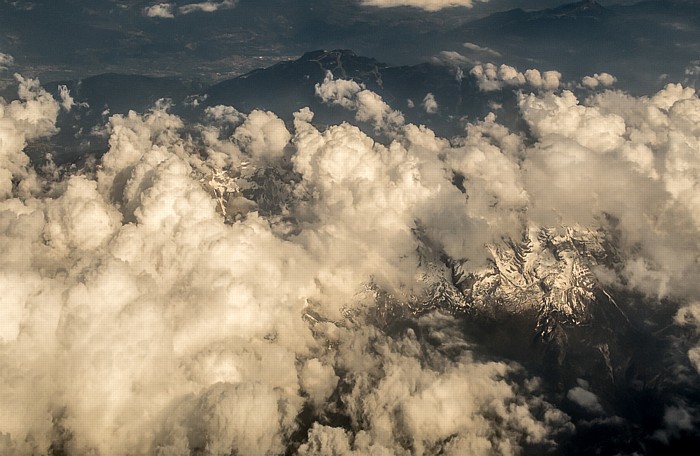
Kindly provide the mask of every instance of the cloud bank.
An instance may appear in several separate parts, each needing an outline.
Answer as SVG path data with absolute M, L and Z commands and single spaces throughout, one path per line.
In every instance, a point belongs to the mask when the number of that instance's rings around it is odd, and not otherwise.
M 497 261 L 490 246 L 541 228 L 564 231 L 572 226 L 618 233 L 619 261 L 596 268 L 597 280 L 612 286 L 682 303 L 676 323 L 699 329 L 698 278 L 700 215 L 700 100 L 694 90 L 673 84 L 651 97 L 636 97 L 610 90 L 580 101 L 571 91 L 519 94 L 518 108 L 531 136 L 509 130 L 492 115 L 467 126 L 464 137 L 445 140 L 424 126 L 406 124 L 402 114 L 360 84 L 327 76 L 315 89 L 320 100 L 354 111 L 357 120 L 377 128 L 386 140 L 379 142 L 349 123 L 318 128 L 308 107 L 298 112 L 289 126 L 271 112 L 241 113 L 230 107 L 210 107 L 200 125 L 189 125 L 160 105 L 144 114 L 115 115 L 108 121 L 109 149 L 98 164 L 59 178 L 35 170 L 24 151 L 28 142 L 53 134 L 60 106 L 70 109 L 67 92 L 59 104 L 34 81 L 18 77 L 20 100 L 0 103 L 0 284 L 6 292 L 0 301 L 0 396 L 0 452 L 9 455 L 61 451 L 71 454 L 280 454 L 291 449 L 301 454 L 518 454 L 524 445 L 538 445 L 546 452 L 559 432 L 572 432 L 570 418 L 543 399 L 538 380 L 513 363 L 476 359 L 453 317 L 434 311 L 419 318 L 415 328 L 389 333 L 378 329 L 372 316 L 379 305 L 423 302 L 450 274 L 441 257 L 458 261 L 475 272 Z M 582 384 L 568 391 L 568 398 L 592 413 L 603 413 L 599 399 Z M 498 81 L 533 81 L 544 87 L 547 76 L 493 68 Z M 687 353 L 697 369 L 700 347 Z M 453 182 L 462 175 L 463 189 Z
M 506 87 L 515 87 L 530 86 L 531 88 L 547 90 L 555 90 L 560 87 L 561 79 L 561 73 L 553 70 L 541 72 L 536 69 L 529 69 L 523 73 L 511 66 L 504 64 L 497 66 L 491 63 L 475 65 L 469 73 L 476 78 L 478 86 L 481 90 L 486 92 L 500 90 Z
M 109 125 L 109 148 L 99 167 L 55 181 L 36 174 L 23 150 L 27 140 L 53 133 L 59 104 L 34 81 L 19 79 L 21 100 L 0 106 L 3 188 L 0 204 L 1 284 L 13 292 L 2 295 L 0 335 L 0 362 L 7 367 L 0 375 L 0 442 L 3 454 L 45 453 L 52 449 L 74 454 L 283 454 L 299 427 L 298 417 L 307 403 L 319 417 L 299 452 L 308 454 L 344 451 L 429 454 L 439 447 L 456 454 L 470 447 L 497 454 L 515 454 L 522 440 L 550 446 L 550 436 L 568 427 L 568 418 L 541 399 L 534 384 L 522 385 L 513 377 L 519 366 L 473 360 L 466 348 L 454 362 L 412 333 L 389 337 L 358 318 L 353 324 L 344 318 L 344 308 L 363 309 L 373 301 L 372 294 L 357 295 L 368 282 L 409 295 L 414 287 L 418 263 L 412 231 L 416 214 L 424 214 L 434 196 L 462 197 L 457 189 L 445 192 L 438 184 L 444 179 L 434 157 L 424 163 L 399 143 L 386 148 L 347 123 L 321 131 L 312 125 L 310 111 L 298 112 L 292 135 L 274 114 L 255 111 L 238 124 L 232 136 L 216 135 L 216 125 L 201 126 L 207 151 L 180 132 L 184 122 L 159 107 L 148 113 L 112 116 Z M 260 168 L 281 158 L 286 146 L 294 150 L 291 166 L 303 178 L 288 190 L 298 195 L 296 235 L 284 229 L 285 213 L 265 217 L 252 209 L 228 224 L 216 199 L 224 197 L 227 207 L 244 198 L 236 189 L 250 185 L 243 164 L 252 161 Z M 208 183 L 223 168 L 234 183 L 223 194 L 213 195 Z M 329 412 L 348 416 L 351 425 L 340 427 L 319 418 Z M 423 410 L 451 409 L 444 421 L 432 422 Z M 410 128 L 417 141 L 438 141 L 429 131 Z M 212 110 L 211 117 L 240 122 L 223 108 Z M 422 366 L 421 352 L 431 350 L 432 365 Z M 444 320 L 424 320 L 426 331 Z M 458 334 L 447 337 L 459 344 Z

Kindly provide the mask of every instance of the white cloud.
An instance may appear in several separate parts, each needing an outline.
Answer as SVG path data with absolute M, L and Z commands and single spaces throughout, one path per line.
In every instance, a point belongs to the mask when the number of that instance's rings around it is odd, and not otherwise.
M 608 73 L 597 73 L 592 76 L 586 76 L 582 78 L 581 83 L 585 88 L 594 89 L 600 86 L 607 88 L 611 87 L 617 82 L 617 78 L 612 75 Z
M 178 12 L 181 14 L 188 14 L 196 12 L 205 12 L 209 13 L 218 11 L 219 10 L 231 9 L 236 6 L 237 0 L 223 0 L 219 2 L 212 1 L 208 1 L 184 5 L 178 8 Z
M 427 93 L 423 100 L 422 106 L 428 114 L 433 114 L 437 113 L 439 106 L 432 93 Z
M 20 197 L 22 184 L 36 181 L 22 152 L 26 138 L 53 132 L 59 105 L 34 82 L 20 79 L 22 100 L 1 106 L 0 130 L 8 159 L 1 163 L 13 181 L 0 201 L 0 283 L 13 284 L 2 300 L 0 363 L 13 368 L 0 372 L 0 448 L 3 453 L 44 453 L 56 439 L 73 454 L 183 454 L 199 447 L 208 454 L 281 454 L 297 428 L 297 419 L 306 401 L 322 414 L 332 410 L 329 400 L 342 380 L 353 387 L 343 400 L 346 415 L 369 423 L 352 429 L 356 444 L 404 452 L 405 441 L 386 432 L 385 423 L 396 428 L 397 435 L 412 435 L 412 444 L 425 454 L 429 446 L 445 444 L 460 452 L 476 436 L 481 447 L 517 449 L 524 439 L 544 443 L 567 419 L 534 395 L 521 393 L 517 381 L 506 379 L 515 366 L 473 361 L 468 355 L 441 368 L 420 367 L 414 339 L 396 341 L 367 326 L 352 328 L 329 322 L 342 318 L 342 307 L 355 305 L 358 290 L 370 281 L 400 296 L 421 290 L 415 283 L 418 265 L 413 227 L 428 207 L 441 210 L 444 201 L 461 202 L 461 193 L 446 183 L 437 155 L 420 150 L 448 144 L 415 126 L 406 132 L 411 153 L 399 143 L 384 147 L 347 123 L 321 132 L 311 125 L 312 115 L 308 109 L 296 114 L 293 164 L 302 179 L 295 190 L 307 203 L 297 211 L 299 234 L 287 239 L 273 231 L 272 221 L 252 212 L 233 224 L 225 224 L 203 182 L 215 162 L 234 166 L 246 152 L 256 157 L 279 156 L 291 135 L 273 113 L 252 112 L 230 139 L 220 134 L 206 137 L 206 152 L 181 133 L 183 121 L 158 107 L 142 116 L 133 112 L 109 119 L 110 149 L 102 158 L 96 176 L 73 174 L 44 193 L 40 184 L 27 187 L 34 197 Z M 459 408 L 452 407 L 448 420 L 427 423 L 421 411 L 450 407 L 456 394 Z M 209 114 L 218 121 L 237 115 L 223 107 Z M 351 96 L 359 109 L 373 110 L 359 91 Z M 301 316 L 310 309 L 319 319 L 313 329 Z M 412 393 L 396 382 L 421 386 Z M 548 418 L 534 418 L 542 408 L 549 410 Z M 374 356 L 385 346 L 388 357 Z M 328 339 L 338 348 L 328 352 Z
M 256 160 L 272 161 L 283 156 L 285 146 L 289 143 L 291 136 L 289 132 L 286 128 L 284 122 L 271 112 L 266 112 L 254 110 L 246 119 L 235 131 L 233 138 L 240 144 L 241 148 L 247 152 Z
M 43 454 L 58 440 L 69 454 L 189 454 L 195 448 L 209 454 L 284 454 L 304 409 L 322 416 L 341 413 L 349 424 L 343 429 L 315 422 L 299 454 L 517 454 L 524 442 L 548 445 L 559 430 L 571 428 L 567 417 L 542 399 L 536 381 L 515 364 L 474 360 L 451 317 L 432 313 L 416 321 L 422 340 L 409 330 L 390 338 L 364 320 L 377 304 L 420 302 L 430 288 L 425 276 L 447 274 L 431 256 L 445 254 L 477 268 L 494 260 L 486 245 L 518 234 L 525 228 L 572 226 L 599 228 L 602 213 L 618 219 L 620 266 L 605 272 L 606 281 L 651 295 L 686 300 L 675 321 L 700 331 L 700 307 L 697 303 L 700 218 L 700 102 L 694 90 L 672 84 L 652 97 L 635 97 L 610 90 L 581 101 L 571 92 L 520 95 L 518 110 L 529 131 L 527 138 L 499 124 L 494 114 L 468 126 L 465 137 L 446 140 L 424 126 L 409 125 L 377 95 L 356 83 L 327 77 L 315 92 L 326 102 L 354 110 L 358 121 L 370 122 L 392 138 L 384 145 L 348 123 L 318 129 L 308 108 L 297 112 L 292 132 L 272 113 L 256 111 L 244 116 L 233 108 L 210 108 L 197 143 L 182 120 L 159 106 L 148 112 L 113 116 L 108 123 L 109 148 L 94 173 L 75 171 L 58 182 L 41 181 L 23 150 L 29 140 L 54 133 L 59 104 L 34 81 L 18 77 L 20 100 L 0 103 L 0 286 L 7 291 L 0 300 L 0 398 L 0 453 Z M 206 182 L 215 172 L 253 189 L 244 163 L 261 170 L 289 152 L 293 177 L 281 190 L 295 202 L 284 214 L 260 215 L 253 200 L 244 218 L 225 220 Z M 499 84 L 548 85 L 546 74 L 483 66 Z M 598 414 L 603 406 L 584 383 L 568 391 L 569 399 Z M 684 430 L 691 418 L 669 408 L 666 426 Z M 449 357 L 428 342 L 437 338 L 461 349 Z M 694 339 L 688 360 L 700 367 L 700 349 Z M 456 174 L 464 176 L 464 194 L 451 183 Z
M 559 88 L 561 81 L 561 72 L 551 70 L 540 73 L 539 70 L 533 69 L 525 71 L 525 76 L 527 81 L 532 87 L 547 90 L 555 90 Z
M 148 17 L 167 18 L 174 18 L 173 9 L 173 5 L 169 3 L 160 3 L 144 8 L 144 15 Z
M 341 106 L 356 112 L 357 121 L 372 123 L 377 130 L 386 129 L 395 129 L 404 123 L 404 116 L 398 111 L 394 110 L 378 95 L 352 80 L 335 80 L 331 72 L 327 72 L 323 82 L 315 86 L 316 95 L 326 103 Z
M 73 97 L 71 96 L 68 88 L 64 85 L 60 85 L 58 88 L 59 92 L 59 95 L 61 99 L 61 106 L 65 111 L 69 111 L 76 104 Z
M 334 368 L 318 359 L 314 358 L 307 361 L 304 365 L 300 373 L 300 382 L 303 389 L 309 396 L 312 404 L 318 407 L 322 407 L 326 402 L 335 390 L 340 379 L 335 373 Z
M 481 90 L 486 92 L 500 90 L 506 87 L 522 87 L 528 85 L 532 88 L 546 90 L 555 90 L 559 88 L 561 81 L 561 74 L 553 70 L 542 72 L 536 69 L 528 69 L 524 74 L 520 72 L 514 67 L 504 64 L 497 66 L 491 63 L 475 65 L 469 73 L 476 78 L 478 86 Z
M 317 424 L 310 430 L 308 442 L 300 448 L 299 453 L 306 456 L 328 454 L 350 455 L 371 454 L 385 455 L 409 453 L 419 455 L 437 454 L 518 454 L 522 437 L 529 442 L 545 444 L 560 429 L 568 427 L 568 417 L 539 398 L 533 381 L 529 387 L 511 383 L 509 377 L 519 369 L 504 363 L 478 363 L 468 354 L 456 360 L 428 367 L 435 358 L 440 358 L 434 348 L 421 345 L 412 331 L 400 339 L 376 338 L 377 333 L 367 328 L 333 328 L 332 341 L 339 343 L 336 360 L 341 369 L 355 373 L 346 379 L 346 392 L 340 399 L 351 412 L 352 429 L 348 430 Z M 421 330 L 427 332 L 441 332 L 440 324 L 450 323 L 444 316 L 430 315 L 422 319 Z M 379 354 L 369 357 L 362 356 L 360 351 Z M 534 418 L 534 411 L 539 411 L 543 419 Z
M 209 107 L 205 108 L 205 113 L 208 118 L 215 121 L 220 121 L 232 124 L 237 124 L 241 122 L 245 117 L 244 115 L 234 108 L 230 106 L 216 105 L 217 106 Z
M 591 413 L 600 414 L 604 413 L 604 409 L 600 403 L 598 397 L 586 388 L 588 387 L 578 386 L 571 389 L 567 392 L 567 398 Z
M 0 52 L 0 71 L 3 71 L 8 69 L 8 67 L 12 66 L 14 62 L 14 59 L 11 55 Z
M 437 11 L 445 8 L 456 7 L 465 7 L 469 8 L 473 7 L 475 3 L 486 2 L 489 0 L 360 0 L 363 5 L 373 6 L 385 8 L 404 6 L 419 8 L 428 11 Z
M 25 79 L 16 74 L 16 78 L 19 83 L 19 99 L 7 104 L 0 105 L 0 143 L 2 147 L 0 151 L 0 198 L 5 198 L 13 194 L 13 180 L 19 181 L 18 189 L 23 195 L 36 190 L 36 175 L 29 165 L 29 158 L 24 154 L 23 150 L 28 140 L 50 135 L 56 131 L 55 122 L 59 108 L 58 103 L 42 88 L 37 80 Z
M 473 52 L 484 54 L 488 54 L 497 57 L 501 57 L 500 53 L 490 48 L 477 45 L 477 44 L 469 42 L 463 43 L 463 47 Z
M 434 62 L 448 65 L 452 65 L 457 67 L 459 71 L 463 71 L 461 67 L 464 66 L 470 66 L 474 65 L 475 61 L 474 60 L 459 53 L 455 51 L 442 51 L 432 58 L 433 63 Z
M 556 134 L 572 139 L 588 149 L 599 152 L 608 152 L 621 146 L 625 141 L 623 137 L 626 127 L 624 119 L 616 114 L 602 115 L 598 109 L 580 105 L 573 93 L 569 91 L 565 91 L 560 95 L 548 93 L 540 97 L 534 95 L 522 96 L 520 103 L 524 118 L 540 137 L 544 137 Z

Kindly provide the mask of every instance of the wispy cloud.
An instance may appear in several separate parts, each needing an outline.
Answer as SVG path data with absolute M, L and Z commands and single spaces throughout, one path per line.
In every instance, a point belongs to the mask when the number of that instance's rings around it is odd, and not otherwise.
M 484 3 L 490 0 L 360 0 L 363 5 L 385 8 L 406 6 L 410 7 L 419 8 L 428 11 L 436 11 L 447 8 L 454 7 L 465 7 L 469 8 L 473 7 L 475 3 Z
M 169 19 L 173 19 L 178 15 L 185 15 L 198 12 L 211 13 L 221 10 L 231 9 L 236 6 L 238 0 L 223 0 L 218 2 L 214 1 L 208 1 L 183 5 L 179 7 L 171 3 L 160 3 L 144 8 L 143 14 L 148 17 Z

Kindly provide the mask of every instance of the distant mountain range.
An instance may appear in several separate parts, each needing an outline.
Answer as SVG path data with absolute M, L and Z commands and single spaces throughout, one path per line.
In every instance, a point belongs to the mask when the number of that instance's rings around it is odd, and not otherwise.
M 624 88 L 637 92 L 647 92 L 657 89 L 665 80 L 681 81 L 686 77 L 685 69 L 697 55 L 700 36 L 700 3 L 674 0 L 666 1 L 653 0 L 627 5 L 604 7 L 592 0 L 579 2 L 539 11 L 511 10 L 468 23 L 446 33 L 455 44 L 461 41 L 472 41 L 497 50 L 506 62 L 515 65 L 560 70 L 566 78 L 579 78 L 581 74 L 606 71 L 616 75 Z
M 88 7 L 81 3 L 68 0 L 51 1 L 36 1 L 31 11 L 9 6 L 17 2 L 0 2 L 0 51 L 15 56 L 15 70 L 30 75 L 42 75 L 44 80 L 68 79 L 101 72 L 170 76 L 216 82 L 298 56 L 308 49 L 354 49 L 358 54 L 371 56 L 393 67 L 414 65 L 426 61 L 443 51 L 458 52 L 471 61 L 494 60 L 524 68 L 557 69 L 570 79 L 605 71 L 617 75 L 623 87 L 639 93 L 656 89 L 667 80 L 682 80 L 688 77 L 686 70 L 700 53 L 700 2 L 688 0 L 649 0 L 631 4 L 586 0 L 550 8 L 530 10 L 519 8 L 480 16 L 467 9 L 451 9 L 429 14 L 407 8 L 389 9 L 363 8 L 354 0 L 297 0 L 240 1 L 236 8 L 211 14 L 194 14 L 172 19 L 146 18 L 139 7 L 148 3 L 97 0 Z M 543 0 L 525 5 L 532 8 L 553 3 Z M 479 48 L 493 50 L 494 54 L 483 54 Z M 479 47 L 464 47 L 465 42 Z
M 342 107 L 325 105 L 315 94 L 315 85 L 321 83 L 329 70 L 337 79 L 351 79 L 378 93 L 393 108 L 403 111 L 407 122 L 427 125 L 441 135 L 447 137 L 464 133 L 462 118 L 472 119 L 481 118 L 493 109 L 494 103 L 514 107 L 515 95 L 511 90 L 486 93 L 480 91 L 474 78 L 467 74 L 458 74 L 457 67 L 440 63 L 424 63 L 419 65 L 391 67 L 372 58 L 360 56 L 350 50 L 320 50 L 306 53 L 297 60 L 283 62 L 208 86 L 200 82 L 177 78 L 163 78 L 109 73 L 78 80 L 46 83 L 45 87 L 57 96 L 59 85 L 66 85 L 78 105 L 70 113 L 61 113 L 58 123 L 61 132 L 51 140 L 57 149 L 56 159 L 60 162 L 73 160 L 77 156 L 89 153 L 100 153 L 106 149 L 105 139 L 91 134 L 92 126 L 105 123 L 109 115 L 126 113 L 130 110 L 141 112 L 151 108 L 158 99 L 168 99 L 172 104 L 172 111 L 190 121 L 196 120 L 204 107 L 222 104 L 232 106 L 244 113 L 256 109 L 272 111 L 291 124 L 292 113 L 304 107 L 310 107 L 316 115 L 315 122 L 323 125 L 353 120 L 354 113 Z M 427 113 L 421 104 L 427 93 L 432 93 L 440 109 L 435 113 Z M 518 117 L 513 109 L 504 109 L 499 112 L 501 122 L 513 124 Z M 366 125 L 365 131 L 372 132 L 372 126 Z M 191 103 L 195 99 L 199 100 L 196 107 Z

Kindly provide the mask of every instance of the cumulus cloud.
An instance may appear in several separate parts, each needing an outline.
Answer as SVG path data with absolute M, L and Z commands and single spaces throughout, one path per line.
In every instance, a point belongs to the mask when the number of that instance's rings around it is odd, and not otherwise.
M 205 115 L 210 119 L 216 121 L 220 121 L 231 124 L 237 124 L 245 118 L 245 116 L 233 107 L 221 105 L 218 105 L 205 108 Z
M 476 79 L 478 85 L 481 90 L 487 92 L 500 90 L 507 87 L 520 87 L 551 91 L 558 90 L 562 85 L 570 87 L 575 84 L 563 84 L 561 72 L 551 70 L 542 72 L 537 69 L 529 69 L 523 72 L 507 64 L 496 65 L 492 63 L 477 63 L 469 73 Z M 617 78 L 610 74 L 605 72 L 583 77 L 578 87 L 584 87 L 592 90 L 600 87 L 605 88 L 610 88 L 617 82 Z M 457 55 L 444 54 L 440 58 L 444 61 L 451 61 L 466 64 L 470 60 L 464 57 L 460 60 L 457 53 L 452 53 Z M 465 42 L 465 47 L 481 53 L 494 53 L 495 51 Z
M 428 114 L 435 114 L 438 110 L 439 106 L 432 93 L 427 93 L 423 100 L 423 107 Z
M 665 428 L 657 430 L 654 434 L 654 437 L 663 442 L 668 444 L 672 438 L 678 438 L 682 432 L 692 432 L 696 427 L 695 425 L 696 419 L 684 404 L 667 406 L 664 413 L 663 420 Z
M 693 423 L 693 417 L 686 409 L 679 407 L 673 406 L 667 408 L 664 414 L 664 422 L 669 428 L 677 430 L 692 430 L 694 426 Z
M 323 82 L 315 86 L 316 95 L 326 103 L 339 106 L 356 111 L 356 120 L 372 123 L 377 130 L 396 128 L 404 123 L 404 116 L 398 111 L 394 110 L 377 94 L 367 89 L 362 85 L 350 80 L 336 80 L 331 72 L 327 72 Z
M 169 19 L 174 18 L 173 10 L 174 6 L 169 3 L 160 3 L 144 8 L 143 14 L 148 17 L 152 17 L 163 18 Z
M 235 131 L 233 137 L 240 145 L 242 149 L 246 151 L 256 160 L 266 160 L 270 161 L 279 158 L 283 155 L 285 147 L 291 139 L 291 135 L 285 126 L 284 122 L 273 113 L 254 110 L 246 119 Z
M 546 90 L 555 90 L 559 87 L 561 79 L 561 74 L 557 71 L 546 71 L 541 73 L 538 69 L 530 69 L 525 72 L 525 77 L 529 85 L 535 88 L 540 88 Z
M 2 147 L 0 151 L 0 198 L 8 197 L 17 189 L 23 194 L 36 190 L 36 175 L 30 166 L 29 159 L 23 151 L 27 141 L 52 134 L 56 131 L 55 122 L 60 105 L 42 88 L 37 80 L 25 79 L 20 76 L 16 75 L 19 86 L 18 94 L 20 99 L 7 104 L 0 104 L 0 143 Z
M 340 398 L 342 406 L 350 411 L 351 425 L 349 430 L 316 423 L 310 430 L 307 442 L 298 450 L 301 455 L 339 454 L 344 455 L 377 454 L 469 454 L 517 454 L 523 437 L 530 443 L 547 444 L 549 438 L 569 426 L 568 417 L 541 399 L 537 391 L 538 383 L 516 384 L 509 379 L 519 368 L 515 364 L 475 362 L 469 353 L 456 360 L 445 363 L 437 348 L 418 339 L 411 329 L 404 337 L 396 339 L 376 338 L 376 333 L 366 327 L 351 331 L 335 328 L 326 336 L 340 345 L 335 355 L 338 366 L 351 374 L 343 379 L 345 392 Z M 420 330 L 449 342 L 457 342 L 458 336 L 442 333 L 450 323 L 450 317 L 432 314 L 420 320 Z M 368 358 L 360 355 L 360 350 L 368 350 L 382 355 Z
M 456 7 L 465 7 L 469 8 L 473 7 L 475 3 L 486 2 L 489 0 L 360 0 L 363 5 L 385 8 L 407 6 L 422 9 L 428 11 L 437 11 L 445 8 Z
M 64 85 L 61 85 L 58 87 L 59 91 L 59 96 L 61 100 L 61 106 L 65 111 L 69 111 L 76 104 L 73 97 L 72 97 L 68 88 Z
M 539 97 L 532 94 L 522 97 L 520 103 L 524 118 L 532 128 L 536 129 L 535 134 L 540 137 L 547 137 L 557 134 L 571 139 L 590 150 L 600 152 L 608 152 L 621 146 L 624 141 L 623 135 L 627 129 L 623 118 L 615 114 L 602 114 L 598 109 L 581 105 L 573 93 L 569 91 L 565 91 L 560 95 L 549 93 Z
M 0 71 L 2 71 L 6 70 L 14 63 L 14 59 L 11 55 L 4 53 L 0 52 Z
M 354 327 L 344 324 L 343 308 L 372 305 L 373 295 L 357 296 L 370 282 L 398 297 L 419 293 L 420 263 L 413 229 L 418 218 L 429 228 L 447 200 L 459 205 L 464 197 L 449 182 L 434 148 L 449 144 L 424 128 L 408 127 L 405 144 L 380 145 L 355 127 L 345 124 L 318 131 L 308 110 L 297 113 L 293 133 L 273 114 L 255 110 L 228 136 L 222 132 L 240 119 L 233 110 L 218 107 L 208 113 L 222 128 L 219 135 L 204 136 L 205 150 L 182 132 L 185 123 L 159 106 L 144 114 L 115 115 L 109 120 L 109 148 L 95 173 L 75 173 L 47 186 L 31 169 L 23 149 L 27 139 L 52 133 L 59 105 L 34 81 L 19 78 L 21 100 L 1 104 L 2 169 L 10 176 L 0 203 L 0 284 L 12 284 L 2 299 L 0 363 L 10 368 L 0 372 L 0 448 L 4 454 L 44 453 L 59 446 L 71 454 L 284 454 L 297 430 L 305 402 L 318 414 L 341 413 L 354 423 L 347 431 L 314 425 L 305 452 L 333 450 L 322 441 L 354 435 L 353 445 L 394 453 L 414 450 L 426 455 L 439 446 L 458 453 L 475 446 L 513 455 L 525 440 L 549 446 L 549 438 L 568 422 L 567 417 L 539 398 L 532 386 L 512 378 L 517 366 L 476 361 L 467 353 L 454 362 L 432 347 L 433 366 L 420 367 L 420 343 L 413 334 L 391 338 L 367 323 Z M 288 146 L 294 149 L 293 166 L 301 180 L 290 190 L 299 196 L 297 235 L 291 236 L 274 231 L 273 221 L 252 210 L 242 219 L 226 223 L 205 183 L 211 172 L 226 172 L 244 181 L 236 167 L 247 154 L 265 166 Z M 427 420 L 423 410 L 450 410 L 445 420 Z
M 530 186 L 526 185 L 535 209 L 539 200 L 549 210 L 557 207 L 558 217 L 566 224 L 585 221 L 583 214 L 605 213 L 614 215 L 619 221 L 628 248 L 620 273 L 623 284 L 655 297 L 674 297 L 688 304 L 678 312 L 678 323 L 696 325 L 694 297 L 697 293 L 697 260 L 699 256 L 697 237 L 700 221 L 698 216 L 697 169 L 698 132 L 696 119 L 699 102 L 694 90 L 674 84 L 670 84 L 652 97 L 635 98 L 619 92 L 607 92 L 594 96 L 583 106 L 567 91 L 558 96 L 552 94 L 523 97 L 521 103 L 524 117 L 539 138 L 539 153 L 528 153 L 524 166 L 532 180 Z M 688 358 L 696 368 L 700 365 L 696 346 L 688 351 Z M 535 169 L 546 170 L 538 178 Z M 633 245 L 641 246 L 641 251 L 634 251 Z M 577 195 L 590 195 L 578 199 Z
M 612 75 L 608 73 L 597 73 L 592 76 L 586 76 L 582 78 L 581 83 L 585 88 L 594 89 L 600 86 L 608 88 L 613 86 L 617 82 L 617 78 Z
M 15 376 L 2 376 L 2 432 L 10 434 L 2 453 L 46 452 L 62 427 L 74 435 L 64 448 L 74 454 L 182 453 L 201 446 L 210 454 L 235 451 L 277 454 L 284 451 L 283 442 L 292 430 L 302 402 L 294 361 L 313 345 L 309 330 L 300 321 L 304 283 L 313 288 L 310 276 L 304 280 L 304 252 L 274 237 L 264 221 L 252 214 L 246 223 L 233 228 L 224 224 L 212 200 L 196 177 L 203 165 L 183 147 L 176 130 L 182 125 L 178 119 L 159 111 L 143 116 L 114 117 L 111 122 L 111 146 L 96 180 L 74 175 L 56 189 L 54 196 L 39 200 L 3 199 L 2 203 L 2 249 L 23 239 L 3 260 L 3 276 L 16 282 L 18 292 L 11 297 L 2 326 L 3 364 L 16 366 L 16 374 L 44 368 L 53 380 L 39 378 L 22 386 Z M 66 266 L 73 272 L 60 278 L 48 271 L 43 282 L 32 272 L 31 258 L 43 258 L 52 272 Z M 4 107 L 20 124 L 35 99 Z M 269 261 L 273 256 L 283 263 L 292 260 L 301 275 L 281 271 Z M 45 393 L 30 410 L 21 405 L 34 388 Z M 269 287 L 276 275 L 288 282 L 292 288 Z M 16 357 L 30 346 L 39 348 L 32 359 Z M 27 228 L 18 233 L 6 227 L 23 225 Z M 63 396 L 55 409 L 49 399 Z M 12 270 L 23 279 L 5 275 Z M 265 342 L 273 335 L 276 343 Z
M 380 142 L 349 123 L 318 128 L 308 107 L 297 112 L 289 126 L 271 112 L 255 111 L 245 115 L 228 106 L 207 109 L 202 125 L 190 126 L 163 106 L 109 118 L 109 148 L 94 170 L 74 171 L 57 180 L 36 174 L 24 152 L 27 142 L 53 133 L 60 104 L 35 81 L 18 77 L 20 100 L 0 103 L 0 288 L 0 343 L 0 429 L 2 454 L 44 454 L 53 446 L 71 454 L 282 454 L 299 444 L 299 454 L 518 454 L 524 444 L 551 447 L 558 432 L 571 430 L 570 418 L 543 399 L 538 381 L 514 363 L 490 361 L 473 356 L 455 318 L 433 311 L 414 321 L 416 327 L 387 334 L 375 326 L 379 305 L 419 306 L 450 273 L 442 258 L 464 261 L 476 271 L 499 260 L 490 246 L 528 230 L 579 228 L 604 231 L 606 216 L 617 221 L 619 263 L 601 268 L 599 280 L 654 297 L 668 297 L 685 302 L 675 321 L 700 331 L 698 288 L 700 102 L 694 90 L 673 84 L 651 97 L 636 97 L 610 90 L 580 101 L 571 91 L 519 95 L 518 108 L 528 134 L 509 130 L 492 114 L 467 126 L 464 136 L 445 140 L 426 127 L 409 124 L 380 97 L 359 84 L 326 76 L 315 92 L 325 102 L 353 110 L 357 120 L 379 128 L 388 140 Z M 241 217 L 225 218 L 225 205 L 240 201 L 271 170 L 291 176 L 275 187 L 275 197 L 292 201 L 282 209 L 263 211 L 253 196 Z M 483 66 L 502 84 L 548 85 L 546 74 Z M 568 391 L 567 397 L 595 414 L 603 409 L 597 397 L 583 381 Z M 691 418 L 671 409 L 665 422 L 683 430 Z M 687 357 L 698 367 L 700 351 L 694 339 Z M 212 192 L 212 182 L 232 183 L 219 193 Z M 346 424 L 340 429 L 327 416 L 340 416 Z M 299 428 L 310 413 L 309 430 Z
M 481 90 L 486 92 L 500 90 L 505 87 L 519 87 L 528 85 L 532 88 L 546 90 L 555 90 L 560 87 L 561 78 L 561 74 L 553 70 L 542 72 L 536 69 L 529 69 L 524 74 L 520 72 L 514 67 L 504 64 L 497 66 L 491 63 L 479 64 L 473 67 L 470 74 L 476 78 L 478 86 Z
M 604 410 L 597 396 L 589 390 L 589 386 L 587 382 L 580 379 L 578 381 L 579 385 L 571 389 L 567 392 L 567 398 L 591 413 L 600 414 L 604 413 Z

